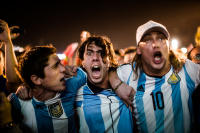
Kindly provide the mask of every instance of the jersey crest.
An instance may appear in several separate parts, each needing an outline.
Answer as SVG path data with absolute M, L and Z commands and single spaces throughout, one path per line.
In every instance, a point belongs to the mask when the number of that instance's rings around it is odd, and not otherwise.
M 51 116 L 54 117 L 59 118 L 63 113 L 63 111 L 60 101 L 57 102 L 50 105 L 48 105 L 48 109 Z
M 173 72 L 171 76 L 169 77 L 168 82 L 170 84 L 175 84 L 181 80 L 181 79 L 178 74 L 177 74 Z

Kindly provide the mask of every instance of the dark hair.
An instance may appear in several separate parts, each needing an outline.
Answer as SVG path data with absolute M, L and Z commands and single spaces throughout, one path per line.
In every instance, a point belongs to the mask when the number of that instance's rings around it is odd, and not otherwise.
M 19 66 L 18 66 L 19 71 L 22 81 L 24 81 L 30 88 L 34 87 L 34 85 L 30 78 L 33 74 L 38 76 L 39 77 L 43 78 L 45 77 L 44 72 L 44 67 L 48 65 L 47 63 L 48 63 L 49 56 L 55 53 L 56 53 L 56 48 L 51 45 L 47 45 L 45 46 L 37 46 L 33 47 L 25 52 L 22 57 L 20 61 L 19 62 Z
M 106 59 L 104 58 L 109 57 L 110 63 L 111 63 L 111 67 L 117 67 L 118 65 L 116 59 L 114 58 L 115 56 L 115 54 L 112 43 L 100 36 L 91 36 L 93 37 L 89 37 L 84 43 L 79 46 L 78 52 L 78 56 L 82 61 L 84 58 L 84 56 L 85 48 L 89 46 L 88 45 L 93 43 L 97 46 L 102 48 L 103 53 L 102 54 L 102 59 Z
M 124 54 L 127 54 L 136 52 L 136 47 L 135 46 L 132 46 L 128 47 L 124 50 Z
M 191 54 L 193 50 L 197 48 L 198 49 L 200 49 L 200 46 L 196 46 L 192 48 L 187 55 L 187 58 L 190 60 L 192 60 Z

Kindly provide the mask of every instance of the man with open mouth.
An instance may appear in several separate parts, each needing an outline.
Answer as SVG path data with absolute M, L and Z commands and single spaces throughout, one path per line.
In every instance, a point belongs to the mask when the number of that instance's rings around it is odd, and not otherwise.
M 79 132 L 88 133 L 95 133 L 93 132 L 99 133 L 106 132 L 133 133 L 133 123 L 132 114 L 130 110 L 114 92 L 110 85 L 109 80 L 109 71 L 117 67 L 117 62 L 116 64 L 112 43 L 101 37 L 97 36 L 95 37 L 89 37 L 80 47 L 78 51 L 79 58 L 81 59 L 83 69 L 85 69 L 87 76 L 87 84 L 83 86 L 79 89 L 77 94 L 76 101 L 77 110 L 80 122 L 80 127 Z M 116 87 L 122 86 L 122 81 Z
M 121 80 L 131 86 L 136 92 L 134 98 L 133 103 L 137 126 L 139 131 L 144 133 L 165 132 L 176 133 L 191 132 L 192 122 L 192 101 L 191 97 L 194 90 L 200 82 L 200 68 L 198 64 L 196 64 L 189 60 L 181 60 L 170 50 L 169 41 L 170 36 L 168 31 L 165 26 L 159 23 L 155 22 L 151 20 L 142 25 L 138 27 L 136 34 L 137 49 L 137 53 L 132 63 L 118 67 L 117 73 L 113 73 L 114 78 L 117 74 Z M 123 97 L 122 94 L 126 93 L 128 89 L 119 88 L 121 93 L 116 92 L 119 96 Z M 112 80 L 119 80 L 117 78 Z
M 66 77 L 66 69 L 56 54 L 56 48 L 50 45 L 45 46 L 36 46 L 26 51 L 22 58 L 19 62 L 19 70 L 22 81 L 23 81 L 32 93 L 33 97 L 27 100 L 23 100 L 17 95 L 13 93 L 10 94 L 9 98 L 11 102 L 14 115 L 14 120 L 20 123 L 22 131 L 25 132 L 42 133 L 40 132 L 63 133 L 73 133 L 77 132 L 76 125 L 74 117 L 74 105 L 77 89 L 86 83 L 86 74 L 79 68 L 77 72 L 77 75 L 72 78 L 64 79 L 68 77 Z

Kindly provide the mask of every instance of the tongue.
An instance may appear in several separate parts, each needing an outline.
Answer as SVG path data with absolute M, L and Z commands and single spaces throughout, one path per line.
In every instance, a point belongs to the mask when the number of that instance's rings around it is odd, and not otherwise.
M 161 57 L 159 56 L 155 56 L 154 59 L 154 63 L 158 64 L 161 63 Z
M 92 74 L 93 78 L 99 78 L 100 76 L 100 71 L 93 71 Z

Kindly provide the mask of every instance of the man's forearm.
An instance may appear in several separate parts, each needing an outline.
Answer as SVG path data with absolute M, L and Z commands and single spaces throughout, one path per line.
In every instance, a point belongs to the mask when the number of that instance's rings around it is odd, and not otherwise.
M 19 82 L 18 81 L 19 79 L 17 75 L 16 68 L 17 70 L 17 65 L 18 65 L 16 57 L 14 51 L 13 45 L 11 40 L 8 41 L 3 43 L 5 43 L 5 72 L 8 82 L 13 83 Z
M 111 86 L 114 90 L 118 89 L 122 82 L 119 78 L 116 71 L 110 71 L 109 74 L 109 81 Z

